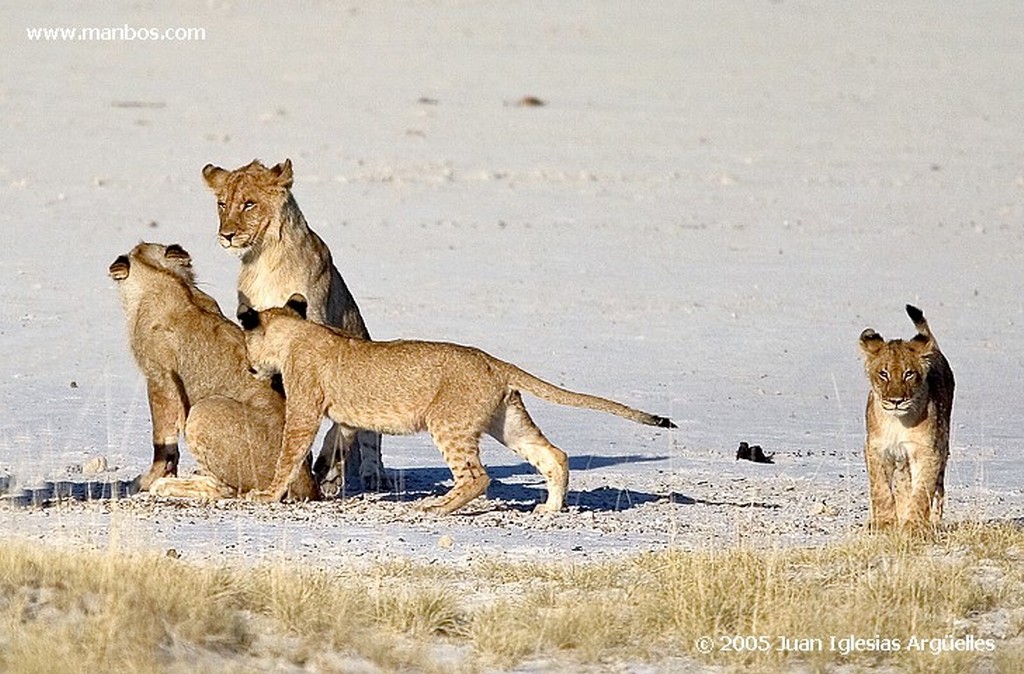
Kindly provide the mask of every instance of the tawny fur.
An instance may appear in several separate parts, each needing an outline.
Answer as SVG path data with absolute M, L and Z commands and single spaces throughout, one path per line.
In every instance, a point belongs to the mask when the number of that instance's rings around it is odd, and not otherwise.
M 564 505 L 568 480 L 567 455 L 546 439 L 525 410 L 520 393 L 526 392 L 552 402 L 611 413 L 648 426 L 675 427 L 670 421 L 603 398 L 567 391 L 474 348 L 446 343 L 414 341 L 373 342 L 353 338 L 307 321 L 287 308 L 242 315 L 249 363 L 261 377 L 281 373 L 287 394 L 284 444 L 273 483 L 263 498 L 277 501 L 310 448 L 322 416 L 327 414 L 350 440 L 353 428 L 366 428 L 389 434 L 409 434 L 425 430 L 431 434 L 454 478 L 454 487 L 444 496 L 423 508 L 446 515 L 485 492 L 490 480 L 480 460 L 478 442 L 485 432 L 529 461 L 546 478 L 548 500 L 536 508 L 541 511 L 559 511 Z
M 896 528 L 917 532 L 940 523 L 944 502 L 944 475 L 949 453 L 950 422 L 955 384 L 952 371 L 920 310 L 908 304 L 906 310 L 919 332 L 911 339 L 886 341 L 872 329 L 866 329 L 860 336 L 860 346 L 871 387 L 868 396 L 866 412 L 867 436 L 865 450 L 869 481 L 872 529 Z
M 189 255 L 180 246 L 142 243 L 114 261 L 108 272 L 117 283 L 125 314 L 131 351 L 147 382 L 155 454 L 151 467 L 140 480 L 140 487 L 159 495 L 217 499 L 269 487 L 277 462 L 284 420 L 284 399 L 265 382 L 255 381 L 247 372 L 244 339 L 241 329 L 223 316 L 215 300 L 196 287 Z M 177 478 L 178 440 L 182 432 L 204 475 L 188 478 Z M 296 471 L 290 484 L 292 499 L 319 499 L 319 489 L 307 467 Z
M 209 164 L 203 168 L 204 179 L 217 198 L 219 221 L 218 239 L 222 247 L 240 254 L 242 263 L 238 281 L 239 304 L 259 310 L 283 306 L 294 293 L 301 293 L 309 303 L 309 320 L 339 328 L 355 336 L 369 339 L 369 334 L 355 301 L 333 262 L 329 247 L 308 225 L 291 192 L 293 174 L 291 162 L 287 160 L 268 169 L 256 160 L 231 172 Z M 359 433 L 358 443 L 348 456 L 341 457 L 341 446 L 336 427 L 329 432 L 314 469 L 328 491 L 337 491 L 344 478 L 342 469 L 352 478 L 359 478 L 367 489 L 385 488 L 387 480 L 382 465 L 379 434 Z M 342 467 L 334 467 L 343 459 Z

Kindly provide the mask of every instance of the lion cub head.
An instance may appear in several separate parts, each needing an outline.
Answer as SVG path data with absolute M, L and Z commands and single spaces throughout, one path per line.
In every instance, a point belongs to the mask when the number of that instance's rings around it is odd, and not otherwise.
M 268 169 L 256 159 L 244 166 L 231 171 L 209 164 L 201 170 L 206 183 L 216 195 L 219 218 L 218 240 L 222 247 L 242 254 L 251 249 L 258 249 L 268 231 L 275 235 L 275 223 L 279 226 L 282 210 L 290 197 L 290 189 L 293 183 L 293 173 L 290 158 Z
M 177 244 L 167 245 L 143 242 L 137 245 L 128 253 L 117 257 L 109 267 L 108 271 L 111 278 L 120 283 L 128 279 L 131 274 L 134 262 L 171 273 L 189 284 L 195 284 L 191 257 L 186 250 Z
M 884 411 L 894 416 L 901 417 L 917 412 L 928 400 L 928 374 L 939 351 L 921 311 L 908 304 L 905 309 L 918 330 L 918 334 L 909 340 L 894 339 L 886 342 L 874 329 L 865 329 L 860 336 L 860 347 L 865 363 L 865 368 L 873 395 Z
M 291 296 L 283 308 L 273 308 L 260 312 L 244 305 L 239 307 L 237 316 L 245 334 L 246 353 L 249 364 L 249 372 L 258 379 L 269 379 L 281 373 L 283 361 L 287 359 L 287 345 L 291 336 L 293 320 L 305 321 L 307 312 L 307 301 L 303 295 L 296 293 Z

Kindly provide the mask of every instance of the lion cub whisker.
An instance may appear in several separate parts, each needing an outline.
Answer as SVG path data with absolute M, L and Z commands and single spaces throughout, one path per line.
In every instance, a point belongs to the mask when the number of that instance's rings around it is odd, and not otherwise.
M 554 403 L 606 412 L 642 424 L 665 428 L 677 427 L 669 418 L 653 415 L 604 398 L 572 392 L 549 383 L 475 348 L 449 343 L 405 340 L 378 342 L 354 338 L 342 332 L 304 320 L 305 299 L 294 295 L 284 308 L 240 311 L 249 365 L 261 376 L 281 374 L 287 394 L 282 448 L 271 487 L 257 497 L 263 500 L 278 501 L 308 454 L 323 415 L 335 421 L 345 443 L 354 442 L 357 427 L 395 435 L 428 431 L 454 477 L 454 485 L 446 495 L 422 504 L 423 509 L 447 515 L 484 493 L 490 481 L 479 455 L 479 439 L 485 432 L 530 462 L 544 476 L 549 496 L 536 511 L 558 511 L 564 507 L 568 480 L 567 454 L 549 442 L 528 414 L 521 397 L 523 391 Z

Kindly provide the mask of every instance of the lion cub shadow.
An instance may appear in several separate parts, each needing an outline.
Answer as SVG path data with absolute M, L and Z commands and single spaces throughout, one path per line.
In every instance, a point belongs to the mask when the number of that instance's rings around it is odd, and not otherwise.
M 468 507 L 462 512 L 466 515 L 479 514 L 490 511 L 510 511 L 531 512 L 537 504 L 543 502 L 546 493 L 543 477 L 527 462 L 515 464 L 488 466 L 487 471 L 492 480 L 486 492 L 486 497 L 490 503 L 482 507 Z M 620 512 L 647 503 L 666 500 L 681 504 L 694 503 L 693 499 L 677 494 L 657 494 L 636 490 L 611 487 L 600 487 L 587 490 L 569 490 L 566 496 L 566 505 L 571 509 L 583 512 Z M 380 500 L 408 502 L 444 494 L 451 485 L 451 472 L 445 467 L 391 470 L 395 492 L 382 496 Z M 570 473 L 629 463 L 660 461 L 669 457 L 638 455 L 615 456 L 579 455 L 569 457 Z

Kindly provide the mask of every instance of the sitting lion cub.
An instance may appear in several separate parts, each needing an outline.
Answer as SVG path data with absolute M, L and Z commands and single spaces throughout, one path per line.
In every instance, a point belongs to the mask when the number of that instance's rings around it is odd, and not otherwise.
M 568 479 L 567 455 L 546 439 L 525 410 L 520 390 L 555 403 L 604 411 L 645 425 L 676 428 L 668 418 L 656 416 L 595 396 L 571 392 L 548 383 L 474 348 L 447 343 L 415 341 L 375 342 L 353 338 L 303 319 L 306 300 L 296 295 L 284 307 L 258 312 L 248 309 L 240 312 L 250 366 L 256 376 L 267 377 L 281 373 L 287 395 L 283 446 L 272 485 L 260 498 L 278 501 L 301 466 L 325 413 L 338 424 L 347 441 L 352 443 L 355 428 L 371 429 L 388 434 L 410 434 L 427 429 L 454 476 L 454 487 L 446 494 L 423 508 L 442 514 L 451 513 L 483 493 L 490 481 L 479 457 L 478 440 L 485 432 L 526 459 L 546 477 L 548 500 L 536 507 L 538 511 L 559 511 L 564 505 Z
M 356 336 L 369 339 L 369 334 L 357 305 L 334 263 L 328 246 L 308 225 L 292 193 L 293 173 L 291 161 L 287 160 L 269 168 L 256 161 L 231 171 L 208 164 L 202 170 L 206 184 L 216 193 L 219 219 L 218 239 L 223 247 L 239 254 L 242 262 L 238 280 L 239 303 L 259 310 L 283 305 L 293 294 L 300 293 L 309 299 L 309 320 L 342 329 Z M 323 487 L 333 495 L 341 491 L 347 478 L 349 490 L 358 479 L 364 488 L 375 490 L 389 488 L 381 457 L 380 435 L 362 432 L 343 458 L 336 428 L 331 428 L 313 468 Z
M 865 329 L 859 339 L 870 384 L 866 412 L 867 439 L 865 452 L 870 486 L 871 528 L 882 529 L 896 525 L 907 530 L 923 530 L 929 522 L 937 526 L 942 516 L 944 496 L 944 474 L 949 451 L 950 419 L 955 385 L 953 374 L 921 311 L 908 304 L 905 309 L 919 333 L 908 341 L 896 339 L 887 342 L 872 329 Z
M 223 316 L 215 300 L 196 287 L 189 254 L 179 246 L 141 243 L 109 265 L 109 274 L 117 283 L 125 313 L 132 353 L 147 381 L 155 455 L 150 469 L 140 480 L 140 487 L 156 495 L 209 498 L 224 498 L 269 486 L 276 466 L 284 421 L 284 400 L 268 383 L 256 381 L 246 373 L 244 337 L 240 328 Z M 294 473 L 290 496 L 299 500 L 317 500 L 321 495 L 308 465 Z M 204 474 L 189 478 L 177 478 L 178 440 L 181 432 Z

